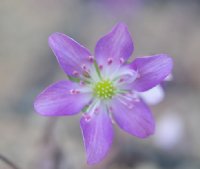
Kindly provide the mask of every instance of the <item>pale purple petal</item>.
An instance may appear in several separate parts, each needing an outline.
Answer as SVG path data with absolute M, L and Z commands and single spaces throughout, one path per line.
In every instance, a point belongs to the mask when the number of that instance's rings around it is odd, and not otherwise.
M 83 87 L 76 83 L 74 83 L 70 81 L 60 81 L 54 84 L 53 84 L 44 90 L 36 99 L 34 105 L 35 109 L 39 114 L 49 116 L 55 116 L 72 115 L 80 112 L 83 107 L 87 104 L 88 104 L 92 97 L 92 94 L 87 92 L 88 93 L 83 92 Z
M 111 59 L 113 63 L 114 62 L 119 64 L 121 62 L 125 62 L 131 55 L 133 51 L 133 44 L 131 36 L 126 25 L 122 23 L 118 23 L 112 30 L 112 31 L 100 39 L 97 43 L 95 50 L 95 54 L 97 61 L 99 65 L 103 65 L 109 63 L 110 58 Z
M 92 63 L 90 60 L 91 55 L 89 51 L 81 45 L 68 36 L 61 33 L 53 33 L 49 38 L 49 45 L 54 53 L 61 67 L 67 75 L 74 76 L 78 76 L 84 72 L 85 71 L 89 71 Z
M 107 113 L 105 112 L 103 112 L 107 110 L 100 109 L 102 110 L 90 120 L 88 120 L 84 117 L 83 116 L 80 122 L 83 138 L 87 156 L 87 163 L 91 165 L 99 162 L 106 156 L 112 144 L 113 136 L 113 130 L 111 121 Z
M 130 134 L 140 138 L 145 138 L 153 134 L 154 132 L 155 127 L 155 123 L 151 112 L 149 108 L 140 100 L 127 101 L 119 99 L 120 98 L 115 98 L 112 102 L 112 107 L 113 115 L 114 119 L 121 129 L 122 129 Z
M 151 105 L 155 105 L 159 103 L 164 99 L 165 95 L 163 88 L 159 85 L 156 86 L 144 92 L 140 92 L 138 93 L 141 98 L 143 99 L 146 104 Z
M 164 54 L 159 54 L 157 55 L 145 57 L 137 58 L 130 64 L 130 68 L 131 68 L 138 72 L 138 78 L 133 82 L 132 86 L 135 90 L 140 91 L 145 91 L 157 85 L 162 81 L 170 74 L 172 70 L 173 64 L 172 58 Z

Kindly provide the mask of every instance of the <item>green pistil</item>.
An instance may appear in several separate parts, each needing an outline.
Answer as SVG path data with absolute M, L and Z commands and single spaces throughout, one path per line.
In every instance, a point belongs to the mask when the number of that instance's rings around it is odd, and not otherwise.
M 115 93 L 115 89 L 111 81 L 109 80 L 103 80 L 95 84 L 94 91 L 94 92 L 99 98 L 104 99 L 111 99 Z

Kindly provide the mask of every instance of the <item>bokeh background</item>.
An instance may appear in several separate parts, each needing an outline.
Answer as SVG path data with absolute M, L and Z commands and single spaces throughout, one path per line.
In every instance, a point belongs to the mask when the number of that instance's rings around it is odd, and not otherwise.
M 1 159 L 2 155 L 10 160 L 21 169 L 110 169 L 200 169 L 200 163 L 200 38 L 200 2 L 192 0 L 89 0 L 0 0 L 0 6 L 0 169 L 11 169 Z M 157 128 L 155 135 L 145 140 L 141 140 L 128 135 L 116 127 L 114 144 L 107 158 L 100 164 L 90 167 L 86 165 L 84 150 L 79 125 L 80 116 L 54 118 L 42 117 L 35 113 L 33 106 L 33 101 L 38 93 L 51 83 L 66 78 L 65 74 L 61 71 L 53 54 L 48 46 L 47 41 L 49 35 L 54 32 L 62 32 L 70 36 L 88 48 L 93 51 L 96 41 L 107 32 L 119 21 L 125 22 L 128 26 L 135 44 L 135 51 L 132 57 L 162 53 L 166 53 L 172 56 L 174 60 L 173 80 L 164 84 L 165 100 L 155 106 L 151 106 L 156 118 Z

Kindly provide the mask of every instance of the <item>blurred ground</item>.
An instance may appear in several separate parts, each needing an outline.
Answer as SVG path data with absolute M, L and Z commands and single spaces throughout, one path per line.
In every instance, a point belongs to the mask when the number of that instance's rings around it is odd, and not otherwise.
M 199 18 L 200 12 L 200 3 L 196 1 L 163 1 L 159 0 L 141 1 L 123 1 L 115 2 L 88 0 L 15 0 L 0 0 L 0 75 L 1 79 L 0 98 L 0 153 L 8 158 L 23 169 L 59 169 L 68 168 L 77 169 L 81 168 L 136 169 L 200 169 L 200 137 L 199 133 L 200 105 L 200 56 L 200 22 Z M 156 135 L 146 140 L 140 140 L 122 132 L 116 126 L 116 136 L 112 150 L 104 162 L 94 167 L 88 167 L 85 163 L 85 157 L 79 126 L 79 117 L 65 117 L 57 119 L 42 117 L 36 114 L 33 109 L 33 102 L 36 95 L 48 85 L 57 80 L 66 78 L 64 74 L 60 69 L 47 43 L 48 36 L 54 32 L 62 32 L 72 37 L 93 51 L 96 41 L 111 29 L 111 27 L 119 21 L 126 22 L 134 39 L 135 47 L 134 57 L 159 53 L 166 53 L 174 57 L 174 80 L 165 85 L 166 93 L 166 99 L 159 105 L 152 107 L 158 124 L 170 114 L 172 119 L 176 118 L 175 124 L 169 121 L 167 126 L 180 124 L 174 142 L 166 142 L 165 138 Z M 0 160 L 0 168 L 6 169 L 5 164 Z M 56 126 L 53 132 L 48 130 L 49 126 Z M 169 127 L 168 132 L 175 130 Z M 120 3 L 123 2 L 123 9 Z

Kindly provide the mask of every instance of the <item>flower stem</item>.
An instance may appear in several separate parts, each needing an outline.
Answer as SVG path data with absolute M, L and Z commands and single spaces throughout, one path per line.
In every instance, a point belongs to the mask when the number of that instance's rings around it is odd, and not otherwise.
M 19 167 L 17 166 L 7 158 L 4 156 L 0 154 L 0 160 L 1 160 L 9 166 L 11 167 L 9 168 L 15 169 L 19 169 Z

